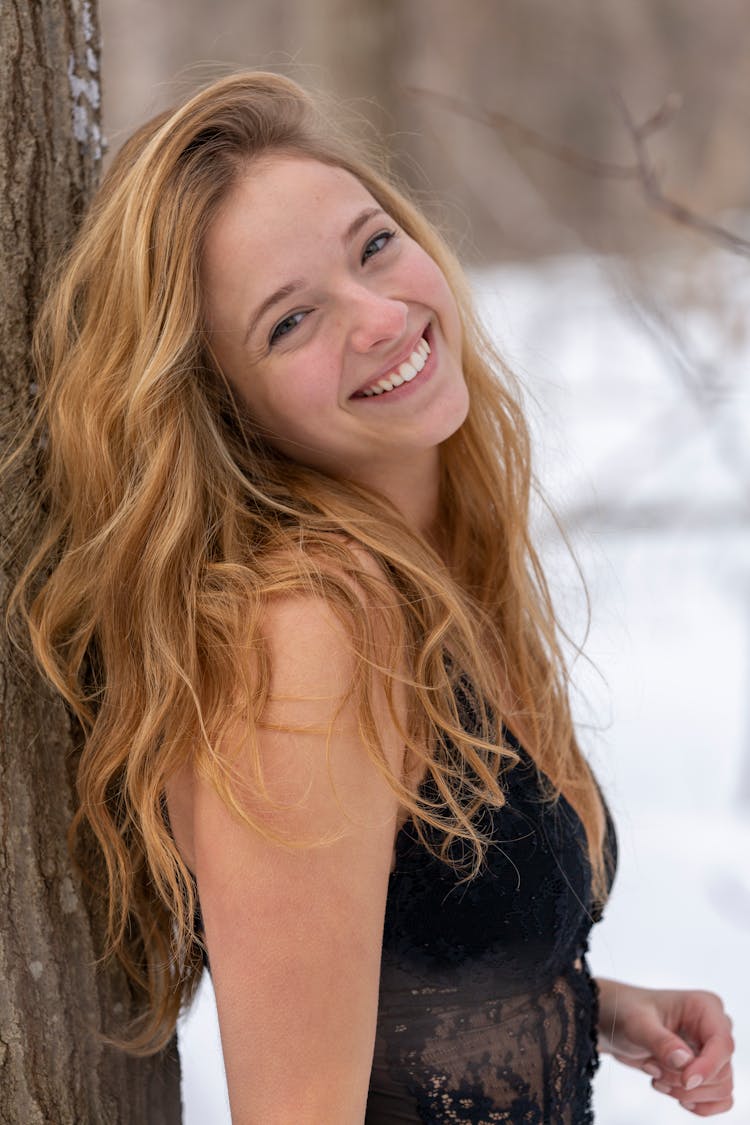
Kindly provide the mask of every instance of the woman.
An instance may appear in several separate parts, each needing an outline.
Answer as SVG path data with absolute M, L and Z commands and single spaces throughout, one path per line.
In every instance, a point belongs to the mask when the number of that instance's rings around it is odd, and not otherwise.
M 233 1118 L 236 1125 L 428 1122 L 587 1122 L 598 1042 L 701 1117 L 731 1105 L 731 1038 L 720 1000 L 707 993 L 657 992 L 590 978 L 585 958 L 587 934 L 608 893 L 614 865 L 613 828 L 572 729 L 555 618 L 528 531 L 529 446 L 513 383 L 476 324 L 460 269 L 434 230 L 388 179 L 354 151 L 293 82 L 261 72 L 224 79 L 144 127 L 121 151 L 52 290 L 36 334 L 47 464 L 48 533 L 17 590 L 41 665 L 85 726 L 76 827 L 94 831 L 110 906 L 110 943 L 143 993 L 144 1017 L 128 1039 L 131 1049 L 156 1049 L 166 1041 L 207 960 L 215 987 Z

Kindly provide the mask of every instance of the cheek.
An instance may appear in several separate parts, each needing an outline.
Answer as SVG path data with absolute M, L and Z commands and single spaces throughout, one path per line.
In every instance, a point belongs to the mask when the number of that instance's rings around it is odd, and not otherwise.
M 280 431 L 291 434 L 315 432 L 321 411 L 330 404 L 331 390 L 330 378 L 326 378 L 326 367 L 323 362 L 308 355 L 305 359 L 278 366 L 271 377 L 260 380 L 254 395 L 248 397 L 249 410 L 260 419 L 276 423 Z
M 460 333 L 460 323 L 455 299 L 445 276 L 432 258 L 420 249 L 418 258 L 414 265 L 414 278 L 423 293 L 423 300 L 437 311 L 444 322 L 444 328 L 452 328 Z

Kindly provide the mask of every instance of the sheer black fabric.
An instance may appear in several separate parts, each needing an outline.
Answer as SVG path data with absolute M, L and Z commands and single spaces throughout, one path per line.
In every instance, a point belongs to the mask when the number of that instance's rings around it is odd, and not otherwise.
M 591 1084 L 596 1068 L 597 989 L 586 962 L 588 932 L 601 915 L 601 904 L 593 900 L 584 829 L 576 813 L 563 797 L 551 804 L 533 761 L 508 731 L 505 738 L 521 758 L 505 776 L 506 807 L 485 811 L 492 841 L 483 870 L 469 883 L 420 844 L 412 822 L 407 821 L 396 838 L 396 865 L 390 876 L 385 915 L 377 1029 L 365 1125 L 592 1125 Z M 615 829 L 607 812 L 610 886 L 616 861 Z M 436 798 L 429 782 L 421 787 L 425 797 Z M 199 911 L 195 930 L 203 931 Z
M 396 866 L 390 877 L 385 920 L 377 1031 L 365 1125 L 495 1125 L 587 1125 L 592 1121 L 591 1084 L 598 1061 L 596 1049 L 597 993 L 586 962 L 588 933 L 602 911 L 593 900 L 583 824 L 564 797 L 550 804 L 533 762 L 511 736 L 506 736 L 521 758 L 506 776 L 507 806 L 489 811 L 492 842 L 483 871 L 468 883 L 421 845 L 410 820 L 403 826 L 396 841 Z M 615 833 L 608 817 L 609 845 L 614 867 Z

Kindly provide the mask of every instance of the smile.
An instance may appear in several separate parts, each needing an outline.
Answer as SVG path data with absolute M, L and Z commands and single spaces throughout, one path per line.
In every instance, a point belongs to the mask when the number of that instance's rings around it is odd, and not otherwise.
M 422 338 L 406 361 L 400 364 L 398 368 L 356 394 L 354 397 L 369 397 L 388 393 L 400 386 L 413 380 L 424 367 L 431 350 L 427 340 Z

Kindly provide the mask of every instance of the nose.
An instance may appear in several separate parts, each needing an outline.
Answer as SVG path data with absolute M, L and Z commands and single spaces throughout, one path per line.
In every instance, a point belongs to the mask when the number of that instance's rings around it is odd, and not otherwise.
M 405 302 L 362 287 L 354 294 L 349 294 L 353 300 L 350 325 L 350 342 L 352 347 L 359 352 L 369 352 L 380 344 L 390 343 L 406 333 L 408 318 L 408 308 Z

